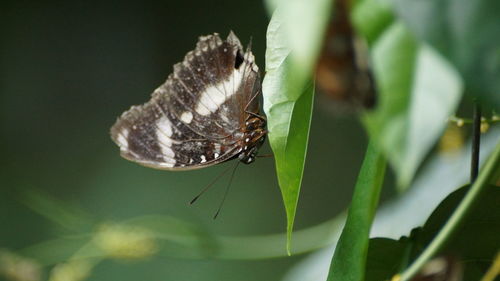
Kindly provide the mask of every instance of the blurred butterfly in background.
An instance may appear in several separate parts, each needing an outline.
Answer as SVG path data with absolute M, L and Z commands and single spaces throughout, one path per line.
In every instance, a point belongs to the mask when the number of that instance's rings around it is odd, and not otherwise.
M 330 22 L 327 28 L 322 49 L 317 63 L 316 72 L 316 79 L 318 90 L 324 94 L 321 98 L 334 101 L 328 104 L 334 105 L 335 114 L 360 108 L 370 109 L 374 107 L 376 102 L 376 90 L 374 79 L 369 64 L 368 49 L 364 41 L 355 34 L 354 29 L 350 20 L 351 8 L 351 4 L 349 0 L 336 0 L 334 4 L 333 10 Z
M 222 40 L 217 33 L 199 38 L 195 49 L 187 54 L 182 62 L 174 65 L 172 74 L 168 76 L 167 80 L 154 91 L 150 100 L 143 105 L 133 106 L 121 115 L 111 129 L 111 137 L 120 148 L 121 155 L 128 160 L 153 168 L 176 171 L 199 169 L 237 158 L 243 163 L 248 164 L 253 162 L 266 136 L 266 119 L 259 111 L 259 102 L 261 94 L 261 84 L 259 70 L 249 46 L 245 52 L 235 33 L 231 32 L 226 40 Z

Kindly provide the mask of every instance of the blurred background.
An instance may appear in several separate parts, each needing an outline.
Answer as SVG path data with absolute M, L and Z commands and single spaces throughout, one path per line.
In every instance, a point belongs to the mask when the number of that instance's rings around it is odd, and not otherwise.
M 343 211 L 348 206 L 367 143 L 366 134 L 354 111 L 341 110 L 329 103 L 321 93 L 317 92 L 303 182 L 295 223 L 292 252 L 299 253 L 288 258 L 285 247 L 286 218 L 272 158 L 259 158 L 253 165 L 239 165 L 227 199 L 217 220 L 212 219 L 222 198 L 230 174 L 222 178 L 192 206 L 187 203 L 235 161 L 190 172 L 168 172 L 143 167 L 120 158 L 118 148 L 110 139 L 109 130 L 119 115 L 131 106 L 146 102 L 155 88 L 164 82 L 175 63 L 182 61 L 185 54 L 193 49 L 199 36 L 217 32 L 224 38 L 233 29 L 245 46 L 252 39 L 253 52 L 263 75 L 268 14 L 262 1 L 164 1 L 155 3 L 120 1 L 103 3 L 96 1 L 65 1 L 46 3 L 27 1 L 2 2 L 0 15 L 0 280 L 32 281 L 129 280 L 242 280 L 319 280 L 329 265 L 332 248 L 305 256 L 304 252 L 316 250 L 334 242 L 341 228 Z M 456 119 L 448 128 L 421 166 L 408 191 L 402 195 L 396 192 L 392 170 L 387 170 L 380 208 L 373 225 L 371 236 L 397 239 L 425 221 L 432 211 L 446 195 L 468 181 L 470 154 L 467 136 L 470 126 Z M 481 147 L 483 161 L 500 138 L 500 127 L 484 128 Z M 458 110 L 458 117 L 471 117 L 471 101 L 465 98 Z M 261 154 L 272 153 L 267 143 L 261 150 Z
M 183 172 L 159 171 L 143 167 L 120 158 L 118 149 L 109 137 L 109 129 L 119 115 L 132 105 L 146 102 L 155 88 L 163 82 L 172 70 L 172 65 L 182 60 L 185 54 L 195 46 L 198 36 L 216 32 L 225 37 L 232 29 L 245 45 L 253 37 L 253 48 L 260 70 L 264 70 L 265 34 L 269 19 L 262 1 L 160 1 L 155 4 L 137 1 L 56 1 L 48 3 L 29 1 L 4 1 L 0 10 L 0 131 L 1 168 L 0 173 L 0 248 L 22 254 L 25 248 L 61 237 L 95 231 L 99 225 L 153 215 L 167 216 L 198 227 L 216 236 L 247 236 L 283 233 L 287 223 L 272 158 L 259 159 L 251 166 L 240 165 L 221 214 L 215 222 L 212 217 L 221 199 L 228 177 L 223 178 L 192 207 L 187 203 L 232 162 L 197 171 Z M 348 205 L 366 145 L 366 135 L 355 116 L 333 116 L 325 106 L 317 106 L 314 111 L 308 155 L 296 220 L 295 229 L 303 229 L 331 219 Z M 176 258 L 160 255 L 133 262 L 124 262 L 119 259 L 107 259 L 93 268 L 87 280 L 279 280 L 302 256 L 255 260 L 232 260 Z M 72 217 L 60 209 L 64 205 L 82 216 Z M 386 195 L 392 193 L 392 177 L 388 175 Z M 285 243 L 280 240 L 275 247 L 285 254 Z M 271 153 L 267 143 L 260 153 Z M 62 251 L 56 242 L 55 252 Z M 48 260 L 39 262 L 54 265 Z

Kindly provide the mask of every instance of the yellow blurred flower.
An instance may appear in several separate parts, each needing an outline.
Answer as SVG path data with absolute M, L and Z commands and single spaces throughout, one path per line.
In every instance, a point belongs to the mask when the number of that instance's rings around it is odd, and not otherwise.
M 141 259 L 149 257 L 155 254 L 158 250 L 158 245 L 151 232 L 146 229 L 127 225 L 111 224 L 107 224 L 100 227 L 94 237 L 94 241 L 107 256 L 119 259 Z
M 456 152 L 461 149 L 464 145 L 464 135 L 462 129 L 458 126 L 454 124 L 450 124 L 445 131 L 439 142 L 438 149 L 441 154 L 452 154 Z
M 41 272 L 39 264 L 34 260 L 24 257 L 23 257 L 4 249 L 0 249 L 0 275 L 3 275 L 7 280 L 20 281 L 37 281 L 41 279 Z
M 485 122 L 481 122 L 480 129 L 481 133 L 486 133 L 488 130 L 490 126 L 488 122 L 484 121 Z

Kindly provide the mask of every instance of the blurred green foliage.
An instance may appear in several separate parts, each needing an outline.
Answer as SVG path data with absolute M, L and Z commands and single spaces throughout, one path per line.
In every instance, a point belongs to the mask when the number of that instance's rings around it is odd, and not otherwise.
M 131 105 L 146 102 L 154 88 L 165 80 L 173 65 L 195 46 L 198 36 L 215 32 L 226 35 L 232 28 L 245 45 L 253 37 L 253 48 L 259 68 L 264 69 L 265 34 L 269 19 L 261 1 L 174 2 L 142 3 L 128 1 L 117 3 L 75 1 L 45 3 L 6 1 L 0 10 L 0 28 L 2 36 L 0 47 L 0 115 L 2 168 L 0 172 L 0 247 L 23 253 L 22 249 L 48 245 L 39 249 L 40 263 L 53 265 L 57 257 L 68 257 L 87 243 L 100 223 L 112 222 L 120 223 L 136 217 L 163 215 L 178 219 L 214 235 L 235 236 L 270 235 L 283 233 L 286 222 L 272 158 L 258 159 L 254 165 L 239 167 L 228 198 L 218 219 L 213 222 L 212 217 L 220 201 L 227 178 L 222 180 L 192 207 L 187 203 L 208 183 L 231 163 L 204 170 L 182 173 L 172 173 L 145 168 L 123 160 L 109 137 L 109 129 L 119 115 Z M 366 141 L 361 127 L 354 116 L 336 119 L 323 109 L 313 115 L 308 163 L 306 167 L 296 226 L 298 230 L 329 220 L 345 208 L 361 162 Z M 208 280 L 231 280 L 237 273 L 241 280 L 278 280 L 299 257 L 251 261 L 171 258 L 184 248 L 169 243 L 164 251 L 175 250 L 170 256 L 160 251 L 156 257 L 134 263 L 105 260 L 92 269 L 89 280 L 185 279 Z M 75 233 L 32 210 L 43 202 L 27 205 L 25 191 L 35 190 L 83 211 L 94 225 L 85 226 L 84 221 L 71 222 L 82 231 Z M 274 256 L 286 254 L 284 236 L 278 235 L 273 246 Z M 231 240 L 227 243 L 243 246 L 246 240 Z M 338 137 L 330 139 L 331 132 L 340 132 Z M 261 153 L 271 153 L 266 146 Z M 336 180 L 335 186 L 330 185 L 333 176 Z M 340 159 L 351 159 L 347 165 Z
M 426 213 L 411 203 L 413 192 L 440 199 L 466 182 L 467 166 L 462 156 L 443 156 L 435 146 L 452 114 L 469 115 L 471 100 L 461 100 L 462 92 L 480 100 L 488 108 L 498 109 L 498 40 L 493 35 L 500 32 L 497 4 L 494 0 L 428 2 L 359 0 L 352 14 L 353 24 L 369 43 L 380 93 L 380 106 L 368 115 L 362 114 L 363 126 L 355 115 L 334 116 L 329 105 L 320 102 L 310 114 L 312 90 L 302 91 L 309 78 L 329 10 L 325 1 L 266 1 L 267 9 L 286 6 L 284 20 L 295 22 L 282 31 L 276 30 L 274 42 L 265 34 L 269 19 L 260 1 L 221 1 L 186 2 L 62 2 L 6 1 L 0 10 L 0 116 L 2 168 L 0 174 L 0 276 L 9 280 L 234 280 L 311 280 L 296 272 L 303 269 L 300 255 L 286 257 L 286 218 L 295 223 L 291 252 L 301 254 L 336 244 L 344 221 L 344 210 L 349 204 L 367 142 L 364 129 L 392 165 L 384 183 L 380 220 L 376 217 L 372 230 L 381 227 L 386 217 L 399 234 L 409 226 L 418 227 Z M 194 47 L 197 36 L 217 32 L 225 34 L 233 29 L 245 44 L 253 36 L 253 51 L 262 70 L 265 56 L 269 78 L 275 85 L 292 85 L 293 92 L 281 93 L 295 101 L 307 98 L 309 102 L 295 110 L 268 112 L 270 125 L 284 116 L 294 115 L 286 125 L 310 134 L 292 138 L 289 131 L 277 132 L 294 146 L 294 167 L 288 171 L 294 186 L 284 194 L 288 213 L 284 212 L 273 159 L 260 159 L 253 165 L 240 168 L 220 217 L 214 222 L 212 216 L 223 193 L 222 188 L 214 188 L 190 208 L 186 203 L 230 163 L 198 171 L 173 173 L 148 169 L 123 160 L 109 138 L 108 130 L 120 113 L 131 105 L 145 102 L 154 88 L 163 82 L 175 63 Z M 369 247 L 383 253 L 399 268 L 392 267 L 383 278 L 388 278 L 405 267 L 404 252 L 385 240 Z M 271 74 L 273 58 L 283 62 L 289 49 L 299 54 L 286 75 Z M 499 140 L 494 114 L 486 136 L 489 144 L 483 147 L 483 160 Z M 481 240 L 478 256 L 488 260 L 499 246 L 494 238 Z M 326 257 L 317 258 L 303 272 L 320 265 L 328 269 L 333 251 L 329 248 Z M 416 216 L 394 217 L 410 205 Z M 450 250 L 467 257 L 471 250 L 450 246 Z M 442 223 L 443 217 L 422 241 L 428 242 Z M 272 102 L 280 92 L 267 91 L 265 99 Z M 440 172 L 458 163 L 451 177 Z M 455 134 L 459 150 L 465 142 L 460 134 Z M 396 197 L 396 186 L 410 189 Z M 451 183 L 455 185 L 442 192 L 436 189 Z M 485 203 L 483 215 L 487 216 L 491 208 Z M 276 139 L 271 138 L 271 148 L 276 149 Z M 262 150 L 263 155 L 271 151 L 267 145 Z M 285 159 L 275 151 L 277 162 Z M 383 204 L 390 197 L 391 204 Z
M 463 280 L 480 280 L 487 270 L 500 245 L 498 239 L 500 212 L 498 203 L 500 199 L 500 189 L 495 186 L 488 186 L 481 198 L 481 204 L 474 208 L 461 225 L 459 229 L 459 234 L 448 242 L 444 250 L 446 254 L 459 260 L 464 271 L 465 275 Z M 466 193 L 469 187 L 464 187 L 449 195 L 436 209 L 422 228 L 413 230 L 410 237 L 402 237 L 399 241 L 381 238 L 372 239 L 368 253 L 367 280 L 385 280 L 389 279 L 400 270 L 401 260 L 412 259 L 433 239 L 435 234 L 447 220 Z

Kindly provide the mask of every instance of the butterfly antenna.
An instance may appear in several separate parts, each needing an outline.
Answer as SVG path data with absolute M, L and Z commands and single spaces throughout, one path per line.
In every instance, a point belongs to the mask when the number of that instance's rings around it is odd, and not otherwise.
M 254 37 L 250 36 L 249 42 L 247 46 L 247 53 L 249 50 L 250 52 L 252 48 L 252 44 L 253 38 Z
M 196 202 L 199 197 L 206 192 L 209 188 L 213 186 L 215 182 L 216 182 L 224 175 L 228 172 L 231 167 L 230 165 L 228 168 L 227 168 L 220 174 L 211 182 L 196 195 L 189 203 L 191 205 Z
M 264 154 L 262 155 L 258 155 L 255 157 L 260 158 L 272 158 L 273 156 L 273 154 Z
M 217 218 L 220 212 L 228 194 L 229 188 L 230 187 L 236 171 L 236 169 L 238 166 L 240 162 L 241 161 L 237 161 L 237 163 L 234 167 L 229 181 L 227 186 L 226 187 L 224 195 L 222 200 L 216 212 L 213 217 L 214 221 Z

